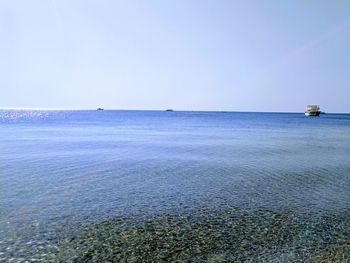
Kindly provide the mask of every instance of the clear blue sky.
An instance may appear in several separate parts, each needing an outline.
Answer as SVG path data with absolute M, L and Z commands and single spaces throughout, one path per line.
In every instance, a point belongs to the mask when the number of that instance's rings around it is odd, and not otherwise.
M 303 111 L 307 104 L 319 104 L 325 112 L 350 112 L 350 0 L 290 0 L 286 1 L 268 0 L 215 1 L 197 0 L 122 1 L 108 0 L 1 0 L 0 8 L 0 108 L 94 108 L 99 107 L 119 109 L 160 109 L 173 108 L 177 110 L 276 111 Z

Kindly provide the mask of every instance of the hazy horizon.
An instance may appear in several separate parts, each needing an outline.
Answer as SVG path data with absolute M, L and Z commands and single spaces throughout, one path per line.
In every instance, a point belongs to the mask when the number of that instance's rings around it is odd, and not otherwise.
M 282 112 L 303 112 L 307 104 L 318 104 L 325 113 L 350 113 L 350 5 L 347 0 L 331 1 L 238 1 L 185 1 L 167 2 L 158 0 L 140 1 L 43 1 L 36 0 L 28 2 L 15 0 L 0 2 L 0 70 L 2 74 L 0 81 L 0 108 L 93 109 L 98 108 L 128 110 L 164 110 L 170 108 L 175 110 L 196 111 Z
M 187 109 L 178 109 L 168 108 L 170 109 L 177 112 L 215 112 L 222 113 L 220 112 L 235 113 L 287 113 L 285 114 L 292 113 L 299 113 L 304 114 L 304 111 L 255 111 L 225 110 L 209 110 Z M 37 108 L 9 107 L 0 107 L 0 110 L 22 110 L 45 111 L 89 111 L 96 110 L 99 108 Z M 103 110 L 110 111 L 165 111 L 168 109 L 140 109 L 120 108 L 102 108 Z M 327 114 L 350 114 L 350 112 L 326 112 L 322 110 L 322 112 L 326 113 Z

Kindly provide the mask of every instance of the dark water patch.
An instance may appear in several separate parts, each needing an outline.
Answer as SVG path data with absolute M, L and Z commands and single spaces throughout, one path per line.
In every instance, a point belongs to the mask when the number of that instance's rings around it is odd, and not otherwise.
M 177 215 L 165 214 L 145 219 L 131 218 L 117 218 L 82 228 L 80 233 L 69 237 L 60 242 L 57 249 L 58 253 L 54 260 L 60 262 L 167 262 L 174 261 L 197 262 L 224 262 L 243 261 L 266 262 L 350 262 L 350 224 L 348 215 L 320 216 L 307 220 L 290 212 L 280 213 L 268 211 L 247 211 L 239 209 L 232 209 L 219 212 L 204 209 L 193 213 L 185 215 Z

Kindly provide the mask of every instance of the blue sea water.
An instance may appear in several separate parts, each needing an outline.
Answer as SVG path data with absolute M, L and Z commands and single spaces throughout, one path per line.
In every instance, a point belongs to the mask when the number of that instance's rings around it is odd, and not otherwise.
M 350 215 L 350 114 L 326 114 L 319 117 L 307 117 L 298 113 L 191 112 L 141 111 L 119 111 L 115 110 L 93 111 L 84 110 L 75 111 L 3 110 L 0 113 L 0 261 L 37 259 L 44 258 L 48 254 L 29 252 L 26 248 L 48 243 L 68 226 L 77 227 L 92 224 L 118 217 L 145 217 L 160 214 L 187 214 L 202 208 L 217 210 L 235 208 L 252 210 L 291 211 L 297 216 L 306 220 L 322 215 Z

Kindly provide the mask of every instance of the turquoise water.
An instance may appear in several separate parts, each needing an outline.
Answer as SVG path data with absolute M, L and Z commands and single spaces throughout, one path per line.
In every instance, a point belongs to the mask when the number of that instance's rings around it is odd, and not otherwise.
M 349 239 L 350 197 L 350 115 L 327 114 L 312 118 L 302 114 L 206 112 L 114 111 L 29 111 L 1 110 L 0 118 L 0 261 L 68 261 L 74 259 L 78 262 L 108 260 L 151 261 L 158 257 L 159 261 L 178 260 L 224 261 L 245 260 L 278 261 L 316 261 L 322 257 L 347 261 L 346 253 L 350 251 Z M 282 235 L 271 232 L 278 222 L 290 229 Z M 144 249 L 150 241 L 145 235 L 163 245 Z M 220 244 L 220 246 L 206 247 L 202 241 Z M 163 232 L 175 237 L 169 239 L 154 233 Z M 108 242 L 108 253 L 99 247 Z M 145 224 L 151 224 L 153 230 L 149 231 Z M 180 231 L 186 238 L 178 238 Z M 131 236 L 120 241 L 127 233 Z M 89 230 L 95 233 L 92 239 Z M 172 244 L 164 249 L 163 244 Z

